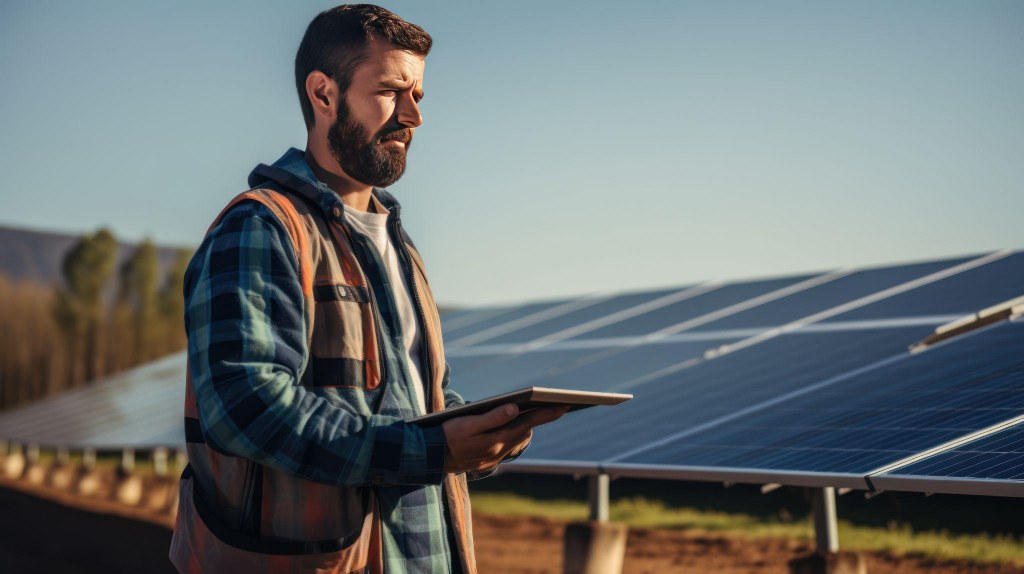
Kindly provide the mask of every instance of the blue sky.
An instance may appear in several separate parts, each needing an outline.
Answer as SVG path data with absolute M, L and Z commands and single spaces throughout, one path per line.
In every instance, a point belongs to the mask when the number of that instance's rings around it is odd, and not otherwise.
M 1018 2 L 588 2 L 386 2 L 381 4 L 430 31 L 436 43 L 425 68 L 423 115 L 404 178 L 389 188 L 403 204 L 403 221 L 426 258 L 436 297 L 447 305 L 503 303 L 939 257 L 1024 246 L 1020 213 L 1024 213 L 1024 3 Z M 220 206 L 243 188 L 250 168 L 306 141 L 291 70 L 294 54 L 308 21 L 332 2 L 62 2 L 7 0 L 0 5 L 0 174 L 0 223 L 76 233 L 106 225 L 128 241 L 150 236 L 162 243 L 196 245 Z

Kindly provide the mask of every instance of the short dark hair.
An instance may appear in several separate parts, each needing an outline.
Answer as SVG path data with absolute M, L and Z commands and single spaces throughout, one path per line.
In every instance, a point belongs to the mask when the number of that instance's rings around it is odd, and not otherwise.
M 382 39 L 399 48 L 409 50 L 424 57 L 431 51 L 432 37 L 421 27 L 406 21 L 384 8 L 370 4 L 351 4 L 338 6 L 325 11 L 316 16 L 309 25 L 300 44 L 295 61 L 295 79 L 305 123 L 308 130 L 314 125 L 314 115 L 312 105 L 306 93 L 305 83 L 309 73 L 319 70 L 337 82 L 341 95 L 347 91 L 356 67 L 366 60 L 369 43 L 374 38 Z

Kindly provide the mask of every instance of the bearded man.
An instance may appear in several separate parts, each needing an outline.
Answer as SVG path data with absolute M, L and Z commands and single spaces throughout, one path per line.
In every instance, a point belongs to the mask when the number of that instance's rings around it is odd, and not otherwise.
M 290 149 L 272 165 L 259 164 L 248 177 L 249 190 L 232 199 L 211 226 L 187 269 L 185 291 L 188 356 L 185 419 L 189 464 L 181 477 L 178 513 L 169 556 L 180 572 L 430 572 L 476 572 L 466 480 L 491 475 L 501 462 L 518 456 L 529 444 L 533 427 L 560 417 L 563 408 L 538 409 L 519 415 L 516 405 L 505 405 L 482 415 L 459 417 L 426 429 L 405 420 L 465 403 L 449 385 L 450 371 L 444 356 L 439 316 L 420 255 L 401 225 L 399 202 L 384 188 L 402 177 L 415 129 L 422 125 L 423 67 L 433 39 L 422 29 L 375 5 L 346 5 L 320 13 L 308 27 L 295 59 L 295 78 L 307 131 L 306 150 Z

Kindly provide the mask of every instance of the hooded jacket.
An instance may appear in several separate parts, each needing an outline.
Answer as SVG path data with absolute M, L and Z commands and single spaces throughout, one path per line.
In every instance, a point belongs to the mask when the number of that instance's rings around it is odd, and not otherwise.
M 445 438 L 441 427 L 423 428 L 403 422 L 415 415 L 415 397 L 403 351 L 398 315 L 383 261 L 370 242 L 347 227 L 342 200 L 314 176 L 301 151 L 291 147 L 274 165 L 259 164 L 248 177 L 251 189 L 234 198 L 215 220 L 186 271 L 185 298 L 189 366 L 184 415 L 189 463 L 180 480 L 179 508 L 170 553 L 171 561 L 182 572 L 262 571 L 285 572 L 476 572 L 466 474 L 443 474 Z M 449 368 L 444 356 L 440 319 L 420 255 L 401 225 L 399 202 L 385 190 L 374 187 L 371 202 L 388 209 L 388 231 L 411 289 L 421 332 L 425 395 L 430 413 L 465 402 L 449 385 Z

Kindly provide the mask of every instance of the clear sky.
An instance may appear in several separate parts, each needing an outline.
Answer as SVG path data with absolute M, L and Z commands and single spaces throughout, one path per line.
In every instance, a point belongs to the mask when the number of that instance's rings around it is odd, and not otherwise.
M 1024 1 L 884 1 L 872 2 L 599 2 L 383 2 L 384 6 L 424 28 L 435 38 L 424 77 L 423 126 L 417 130 L 406 175 L 390 189 L 403 204 L 403 221 L 426 259 L 436 297 L 447 305 L 502 303 L 940 257 L 1024 245 Z M 272 162 L 290 146 L 304 147 L 305 133 L 294 87 L 292 61 L 306 24 L 330 2 L 61 2 L 5 0 L 0 5 L 0 223 L 75 233 L 109 225 L 119 237 L 195 246 L 221 206 L 244 186 L 253 165 Z

